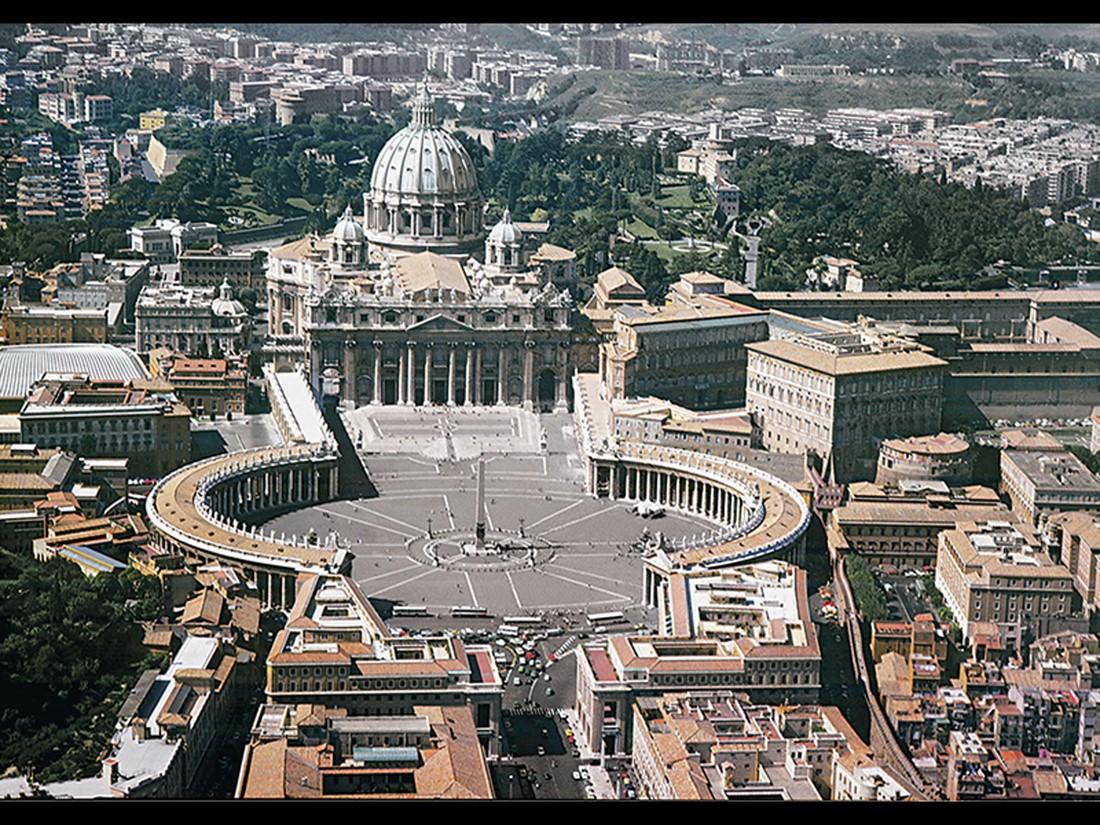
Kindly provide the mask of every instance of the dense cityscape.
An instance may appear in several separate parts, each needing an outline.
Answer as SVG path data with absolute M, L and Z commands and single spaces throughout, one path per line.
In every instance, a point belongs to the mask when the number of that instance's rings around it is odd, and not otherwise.
M 693 24 L 52 24 L 0 24 L 0 787 L 0 798 L 927 801 L 1100 798 L 1100 84 L 1100 26 Z

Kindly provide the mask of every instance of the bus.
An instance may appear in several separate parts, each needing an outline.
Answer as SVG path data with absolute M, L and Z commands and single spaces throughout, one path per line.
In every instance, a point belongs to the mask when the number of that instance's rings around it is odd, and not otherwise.
M 489 614 L 486 608 L 469 606 L 463 606 L 461 607 L 452 607 L 449 614 L 453 617 L 470 618 L 489 618 Z
M 499 626 L 497 633 L 501 636 L 513 637 L 518 636 L 519 632 L 515 626 L 504 624 Z
M 431 615 L 426 606 L 420 605 L 394 605 L 392 615 L 395 617 L 430 617 Z
M 539 624 L 542 622 L 541 618 L 533 616 L 506 616 L 503 620 L 506 624 L 518 626 L 523 625 L 534 625 Z
M 611 611 L 613 612 L 595 613 L 591 613 L 587 614 L 587 619 L 590 624 L 597 625 L 620 623 L 625 621 L 625 617 L 622 611 Z

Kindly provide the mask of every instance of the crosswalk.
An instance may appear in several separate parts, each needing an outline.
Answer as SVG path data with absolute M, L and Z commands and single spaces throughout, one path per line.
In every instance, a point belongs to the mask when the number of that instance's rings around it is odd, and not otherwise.
M 565 639 L 562 643 L 553 653 L 554 657 L 560 659 L 571 647 L 577 640 L 576 634 L 572 634 L 565 638 Z
M 554 709 L 542 707 L 537 707 L 526 704 L 518 709 L 502 709 L 502 715 L 506 717 L 517 716 L 532 716 L 553 717 L 558 715 L 558 711 Z

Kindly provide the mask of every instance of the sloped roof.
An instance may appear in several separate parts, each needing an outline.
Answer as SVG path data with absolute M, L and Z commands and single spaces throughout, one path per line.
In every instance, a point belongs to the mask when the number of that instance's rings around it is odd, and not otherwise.
M 432 252 L 425 252 L 400 258 L 394 266 L 405 292 L 414 294 L 433 289 L 452 290 L 464 295 L 469 293 L 470 287 L 464 271 L 460 263 Z
M 532 260 L 543 260 L 547 261 L 558 260 L 569 260 L 576 259 L 576 253 L 570 250 L 547 242 L 540 245 L 536 253 L 532 256 Z
M 630 273 L 617 267 L 612 267 L 600 273 L 597 277 L 597 283 L 608 296 L 616 292 L 630 293 L 644 295 L 644 289 Z
M 928 353 L 918 350 L 880 352 L 876 353 L 835 355 L 783 340 L 770 340 L 745 344 L 747 349 L 830 375 L 842 375 L 878 372 L 905 369 L 946 366 L 946 362 Z

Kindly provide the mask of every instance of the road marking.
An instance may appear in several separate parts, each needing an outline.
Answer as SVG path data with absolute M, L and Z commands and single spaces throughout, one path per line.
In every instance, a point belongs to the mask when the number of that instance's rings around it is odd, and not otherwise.
M 511 571 L 507 571 L 506 576 L 513 593 L 513 595 L 516 601 L 517 607 L 522 609 L 523 605 L 519 597 L 515 587 L 514 580 L 513 582 Z
M 586 499 L 582 498 L 548 515 L 529 525 L 527 529 L 530 529 L 575 507 L 582 503 Z
M 544 568 L 544 573 L 547 575 L 569 583 L 584 587 L 615 597 L 613 601 L 620 601 L 631 602 L 632 598 L 619 593 L 594 586 L 586 582 L 574 580 L 564 576 L 558 575 Z M 598 604 L 603 602 L 592 602 Z M 640 584 L 637 589 L 641 589 Z
M 455 523 L 450 505 L 446 494 L 444 494 L 443 499 L 446 513 L 450 523 L 450 527 L 453 531 L 455 528 Z
M 369 581 L 373 581 L 411 570 L 423 570 L 423 565 L 415 564 L 411 565 L 364 578 L 355 580 L 359 583 L 364 583 Z
M 416 576 L 411 577 L 402 581 L 380 590 L 373 590 L 371 595 L 378 595 L 408 584 L 414 581 L 437 572 L 436 568 L 432 568 Z
M 566 527 L 572 526 L 582 521 L 601 515 L 606 515 L 607 511 L 601 509 L 587 515 L 574 520 L 548 529 L 542 532 L 547 533 L 562 529 Z
M 351 522 L 362 524 L 376 529 L 396 534 L 406 538 L 415 538 L 419 533 L 409 534 L 398 530 L 361 519 L 355 518 L 339 512 L 320 507 L 318 509 L 322 512 L 342 518 Z
M 597 574 L 578 569 L 565 567 L 555 562 L 552 568 L 563 570 L 590 577 L 594 579 L 598 579 L 611 582 L 621 583 L 629 587 L 635 587 L 621 579 Z M 639 584 L 638 589 L 641 589 Z
M 401 525 L 413 531 L 413 535 L 408 537 L 419 535 L 423 532 L 422 528 L 408 523 L 388 515 L 374 511 L 369 508 L 349 502 L 349 505 L 354 508 L 388 520 Z
M 469 572 L 468 571 L 464 571 L 465 576 L 470 593 L 471 600 L 474 607 L 478 607 L 480 606 L 477 599 L 472 583 Z

